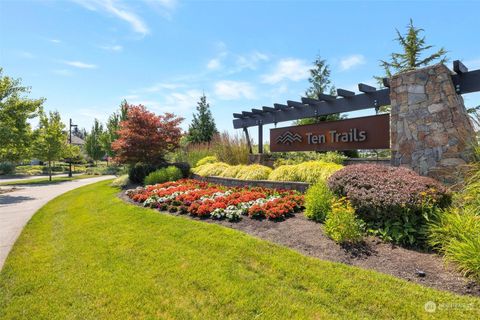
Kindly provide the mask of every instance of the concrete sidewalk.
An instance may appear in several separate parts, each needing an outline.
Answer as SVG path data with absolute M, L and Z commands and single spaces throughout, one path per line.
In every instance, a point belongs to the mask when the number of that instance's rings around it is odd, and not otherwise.
M 33 176 L 21 176 L 15 177 L 9 176 L 8 178 L 0 177 L 0 183 L 7 183 L 15 181 L 24 180 L 26 181 L 35 179 L 44 178 L 48 178 L 48 175 L 35 175 Z M 68 177 L 68 174 L 56 174 L 52 175 L 52 178 L 61 177 Z M 80 175 L 82 174 L 73 174 L 73 176 Z
M 23 228 L 37 210 L 49 201 L 59 195 L 76 188 L 100 181 L 114 178 L 114 176 L 102 176 L 98 177 L 69 181 L 56 184 L 32 186 L 20 186 L 20 189 L 0 195 L 0 270 L 1 270 L 8 254 Z

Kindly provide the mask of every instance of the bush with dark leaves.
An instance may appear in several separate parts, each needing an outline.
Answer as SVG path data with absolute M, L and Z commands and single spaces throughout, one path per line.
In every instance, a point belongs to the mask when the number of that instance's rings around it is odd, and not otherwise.
M 336 195 L 347 197 L 354 207 L 357 213 L 370 227 L 370 231 L 388 240 L 405 245 L 424 246 L 427 234 L 427 222 L 435 216 L 437 209 L 447 207 L 451 201 L 451 195 L 447 188 L 435 180 L 427 177 L 420 176 L 410 169 L 366 164 L 348 166 L 334 173 L 328 180 L 329 187 Z

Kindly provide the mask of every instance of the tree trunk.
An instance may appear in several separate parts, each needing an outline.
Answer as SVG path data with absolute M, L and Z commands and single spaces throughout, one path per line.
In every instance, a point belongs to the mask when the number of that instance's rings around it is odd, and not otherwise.
M 51 165 L 51 161 L 48 161 L 49 171 L 49 181 L 52 181 L 52 172 Z

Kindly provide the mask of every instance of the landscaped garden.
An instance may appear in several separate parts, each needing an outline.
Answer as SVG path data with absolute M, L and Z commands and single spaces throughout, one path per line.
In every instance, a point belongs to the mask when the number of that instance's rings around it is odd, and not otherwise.
M 382 91 L 361 83 L 358 94 L 332 86 L 327 62 L 318 56 L 310 72 L 310 86 L 301 100 L 234 114 L 234 127 L 243 127 L 245 136 L 218 131 L 205 94 L 201 96 L 187 131 L 180 126 L 185 119 L 172 113 L 156 114 L 141 104 L 129 104 L 125 99 L 104 124 L 96 118 L 89 132 L 71 123 L 68 130 L 57 111 L 44 112 L 42 99 L 27 99 L 28 88 L 0 72 L 0 125 L 0 176 L 48 175 L 40 178 L 0 182 L 0 186 L 21 186 L 0 189 L 0 205 L 10 210 L 2 217 L 8 236 L 0 236 L 3 257 L 9 256 L 0 272 L 0 319 L 56 319 L 256 319 L 374 319 L 419 318 L 480 319 L 480 137 L 480 107 L 465 109 L 460 95 L 463 86 L 455 85 L 450 71 L 437 77 L 434 70 L 409 77 L 423 85 L 409 85 L 396 91 L 389 82 L 393 77 L 446 59 L 443 47 L 420 61 L 421 52 L 431 49 L 411 20 L 406 34 L 396 33 L 403 52 L 393 54 L 391 62 L 381 61 L 386 77 Z M 377 113 L 406 108 L 401 125 L 385 115 L 384 139 L 392 150 L 349 148 L 347 144 L 365 142 L 368 133 L 357 128 L 334 130 L 327 134 L 313 134 L 304 125 L 320 127 L 329 121 L 339 124 L 346 114 L 332 114 L 335 104 L 345 110 L 375 108 Z M 299 133 L 288 134 L 263 146 L 263 126 L 291 120 L 295 117 L 294 126 L 307 131 L 308 150 Z M 98 175 L 117 175 L 115 179 L 100 182 L 70 191 L 76 183 L 64 183 L 68 188 L 50 188 L 50 184 L 89 178 Z M 442 90 L 435 104 L 426 104 L 428 90 L 436 85 L 451 88 L 449 97 Z M 476 124 L 471 127 L 474 138 L 454 128 L 453 116 L 469 124 L 469 115 Z M 455 82 L 461 83 L 466 68 L 457 61 Z M 258 126 L 258 146 L 249 138 L 248 127 Z M 33 129 L 27 120 L 38 118 L 38 127 Z M 341 144 L 327 146 L 326 135 Z M 392 159 L 392 165 L 381 165 L 380 158 Z M 72 144 L 72 133 L 80 140 L 81 146 Z M 51 175 L 69 173 L 71 165 L 74 177 Z M 473 138 L 466 144 L 457 137 Z M 84 70 L 97 68 L 79 63 Z M 13 243 L 31 215 L 17 242 Z
M 307 257 L 292 250 L 248 236 L 243 233 L 212 224 L 160 214 L 155 210 L 130 205 L 117 198 L 118 189 L 110 187 L 108 182 L 101 182 L 66 194 L 51 202 L 36 214 L 26 227 L 5 265 L 0 275 L 0 318 L 13 318 L 20 314 L 27 318 L 61 318 L 78 317 L 84 319 L 113 318 L 234 318 L 238 319 L 265 318 L 395 318 L 401 315 L 407 318 L 429 318 L 424 308 L 425 303 L 432 301 L 437 304 L 436 317 L 448 317 L 452 319 L 472 319 L 479 316 L 478 299 L 434 290 L 376 272 Z

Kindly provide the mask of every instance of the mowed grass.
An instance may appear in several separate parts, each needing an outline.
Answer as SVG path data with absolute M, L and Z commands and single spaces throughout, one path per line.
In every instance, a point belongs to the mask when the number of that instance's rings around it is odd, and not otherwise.
M 52 181 L 50 181 L 48 176 L 40 178 L 34 179 L 21 179 L 9 182 L 0 182 L 0 186 L 4 186 L 25 185 L 36 185 L 55 184 L 63 182 L 88 178 L 98 177 L 99 176 L 82 174 L 83 175 L 75 175 L 72 177 L 58 177 L 52 176 Z
M 293 251 L 221 226 L 162 214 L 156 211 L 127 204 L 116 197 L 118 190 L 109 186 L 109 180 L 74 190 L 53 200 L 40 210 L 28 224 L 13 249 L 0 275 L 0 319 L 327 319 L 331 318 L 354 319 L 396 319 L 429 318 L 474 319 L 480 317 L 480 299 L 456 295 L 427 288 L 375 272 L 307 257 Z M 428 300 L 443 306 L 434 313 L 427 313 L 423 307 Z

